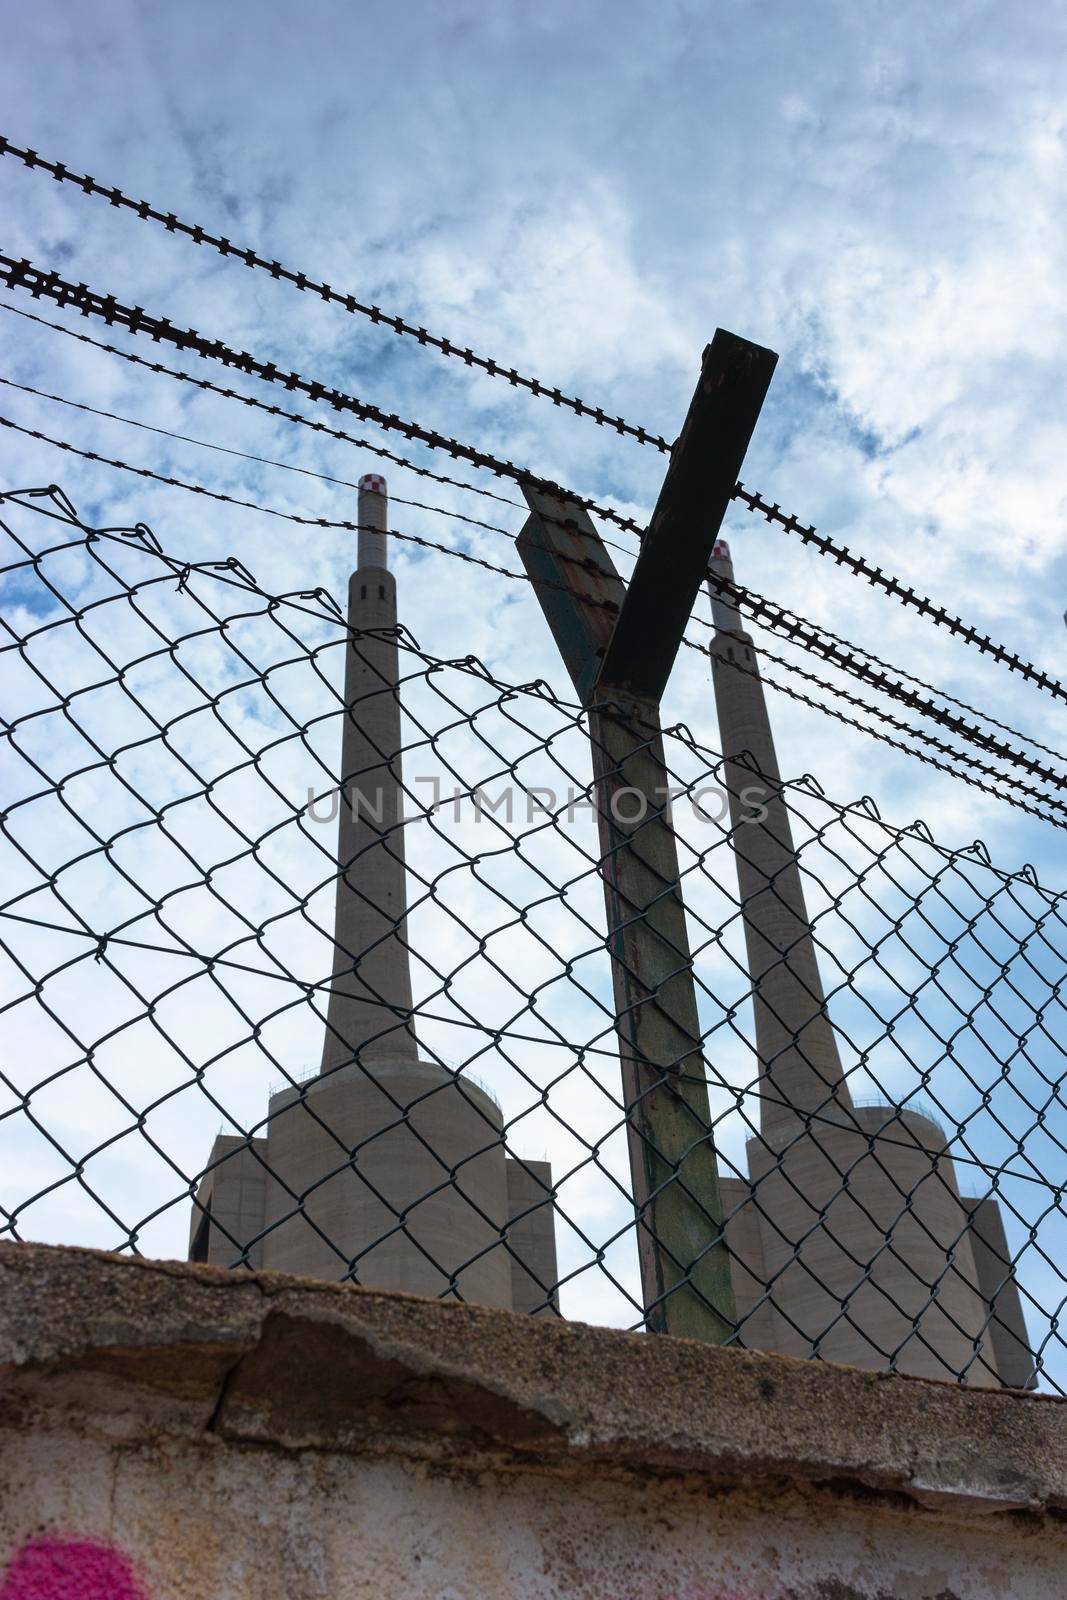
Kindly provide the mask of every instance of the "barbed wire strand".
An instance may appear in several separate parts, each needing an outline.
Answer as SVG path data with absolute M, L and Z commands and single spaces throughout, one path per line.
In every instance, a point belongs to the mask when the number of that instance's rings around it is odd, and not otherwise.
M 158 222 L 170 233 L 180 233 L 199 245 L 207 245 L 224 257 L 236 259 L 248 268 L 267 271 L 273 279 L 287 283 L 402 336 L 411 336 L 421 344 L 525 390 L 623 435 L 668 454 L 672 446 L 661 435 L 605 412 L 602 406 L 590 405 L 535 377 L 526 376 L 514 368 L 410 322 L 307 275 L 266 258 L 250 248 L 235 246 L 226 237 L 214 235 L 199 225 L 189 223 L 144 201 L 134 201 L 115 186 L 101 185 L 92 176 L 73 173 L 61 162 L 52 162 L 0 135 L 0 154 L 19 158 L 27 168 L 45 171 L 56 181 L 72 183 L 85 194 L 105 198 L 113 207 L 128 210 L 141 220 Z
M 793 644 L 812 653 L 862 682 L 944 727 L 966 741 L 1041 778 L 1056 788 L 1067 788 L 1067 777 L 941 707 L 887 675 L 885 671 L 868 667 L 824 634 L 822 629 L 749 589 L 744 589 L 719 574 L 710 573 L 710 580 L 718 590 L 744 609 L 748 616 L 779 631 Z M 694 612 L 693 619 L 705 628 L 714 629 L 714 623 Z
M 83 412 L 203 449 L 293 473 L 358 492 L 359 483 L 309 468 L 201 439 L 31 386 L 0 375 L 0 385 Z M 516 536 L 512 531 L 447 507 L 402 496 L 390 491 L 389 498 L 394 503 L 429 511 L 446 518 L 462 522 L 475 528 L 503 535 L 513 542 Z M 612 545 L 616 550 L 623 550 L 622 546 Z M 518 506 L 520 502 L 506 502 Z
M 1 309 L 150 370 L 264 411 L 360 448 L 365 448 L 419 475 L 484 496 L 525 511 L 524 503 L 496 494 L 491 490 L 436 473 L 369 441 L 360 439 L 312 419 L 239 393 L 158 363 L 149 362 L 137 355 L 16 307 L 0 302 Z M 957 706 L 961 709 L 1067 765 L 1067 756 L 941 688 L 932 685 L 897 664 L 888 663 L 864 647 L 846 639 L 823 625 L 818 627 L 775 603 L 766 602 L 751 589 L 745 589 L 746 595 L 766 607 L 773 605 L 785 622 L 767 612 L 754 618 L 780 630 L 790 639 L 794 639 L 796 629 L 806 628 L 818 632 L 823 642 L 816 646 L 822 656 L 876 686 L 878 676 L 859 669 L 848 659 L 842 660 L 831 646 L 840 646 L 850 658 L 860 654 L 877 667 L 891 672 Z M 350 482 L 286 463 L 234 450 L 127 418 L 55 395 L 43 396 L 65 404 L 192 444 L 315 477 L 347 487 L 354 487 Z M 429 510 L 514 538 L 513 533 L 496 525 L 436 506 L 395 495 L 391 496 L 397 502 Z M 604 545 L 634 560 L 634 552 L 602 536 Z M 1053 783 L 1062 784 L 1065 779 L 1046 770 L 1045 775 Z M 935 720 L 946 721 L 943 713 L 923 710 L 922 714 L 935 716 Z M 984 734 L 972 741 L 993 748 Z M 894 696 L 906 703 L 914 703 L 906 695 L 898 693 Z M 24 391 L 40 395 L 44 393 L 22 384 Z M 694 614 L 698 622 L 710 626 L 698 614 Z M 718 582 L 717 576 L 709 572 L 709 578 Z M 922 709 L 917 699 L 913 706 Z
M 711 582 L 745 608 L 753 620 L 764 621 L 784 632 L 790 641 L 820 654 L 822 658 L 954 732 L 960 737 L 1058 787 L 1067 786 L 1067 778 L 947 712 L 888 678 L 883 671 L 873 671 L 843 652 L 835 642 L 822 638 L 820 628 L 751 590 L 741 588 L 716 574 L 710 574 Z M 352 489 L 359 487 L 355 483 L 148 424 L 1 377 L 0 384 L 94 415 L 220 453 L 294 472 Z M 512 531 L 443 507 L 394 495 L 395 502 L 443 515 L 514 540 Z M 268 514 L 279 514 L 257 503 L 223 495 L 225 501 Z M 214 493 L 161 474 L 152 475 L 174 487 L 196 488 L 196 492 Z M 104 464 L 144 474 L 149 472 L 108 458 L 97 457 Z M 63 444 L 40 433 L 34 435 L 60 449 Z M 464 554 L 444 546 L 432 546 L 428 540 L 427 545 L 458 556 Z M 696 612 L 693 619 L 705 627 L 713 626 Z M 503 575 L 522 576 L 497 567 Z M 307 520 L 292 513 L 291 520 L 299 522 Z
M 358 532 L 361 524 L 344 519 L 311 518 L 265 506 L 117 460 L 54 439 L 40 431 L 28 429 L 0 415 L 0 426 L 9 428 L 88 460 L 244 509 L 252 510 L 300 525 Z M 778 663 L 865 710 L 899 731 L 904 731 L 981 773 L 1002 777 L 984 763 L 977 762 L 917 729 L 909 728 L 877 707 L 850 696 L 779 657 L 774 657 Z M 460 559 L 516 581 L 532 582 L 526 573 L 514 571 L 446 545 L 395 529 L 389 529 L 389 536 Z M 1016 798 L 944 765 L 930 757 L 919 755 L 921 759 L 1033 815 L 1054 823 L 1055 819 Z M 772 686 L 863 731 L 869 732 L 909 754 L 919 754 L 897 741 L 875 733 L 864 725 L 770 680 L 765 680 Z M 566 585 L 540 578 L 539 585 L 570 593 Z M 1059 804 L 1051 797 L 1043 796 L 1026 785 L 1024 790 L 1052 805 Z M 615 602 L 600 599 L 594 603 L 614 611 Z M 691 648 L 710 654 L 706 647 L 684 639 Z
M 269 507 L 104 456 L 28 428 L 0 415 L 0 425 L 79 457 L 214 500 L 297 524 L 358 533 L 361 524 L 342 519 L 313 518 Z M 1012 794 L 1008 794 L 874 730 L 813 699 L 765 678 L 767 684 L 899 749 L 1056 826 L 1067 826 Z M 779 664 L 854 704 L 898 730 L 903 731 L 979 772 L 1004 780 L 1004 775 L 929 736 L 922 730 L 909 727 L 887 713 L 808 673 L 779 657 L 773 657 Z M 526 572 L 517 572 L 462 551 L 401 530 L 389 529 L 389 536 L 456 558 L 516 581 L 533 583 Z M 1062 803 L 1025 785 L 1017 786 L 1054 807 Z M 567 585 L 540 578 L 536 584 L 569 593 Z M 709 657 L 711 653 L 707 647 L 684 638 L 682 643 Z M 616 611 L 615 601 L 604 599 L 589 602 Z
M 861 655 L 876 667 L 894 673 L 899 677 L 969 713 L 974 717 L 1067 765 L 1067 755 L 1042 743 L 1031 735 L 999 720 L 987 711 L 978 708 L 941 687 L 930 683 L 898 664 L 885 661 L 867 647 L 858 644 L 833 631 L 824 623 L 819 623 L 816 628 L 821 640 L 840 647 L 849 654 Z M 770 603 L 797 628 L 816 627 L 804 618 L 775 602 Z M 746 586 L 743 592 L 752 600 L 762 600 L 757 592 Z M 778 623 L 767 617 L 756 618 L 777 628 Z M 709 572 L 709 581 L 720 582 L 719 576 Z M 710 626 L 706 619 L 697 617 L 703 625 Z M 786 629 L 787 636 L 792 637 L 791 633 Z
M 395 315 L 384 313 L 379 306 L 363 304 L 350 294 L 336 291 L 328 284 L 262 256 L 249 248 L 235 246 L 224 236 L 212 234 L 198 224 L 190 224 L 144 200 L 133 200 L 116 186 L 100 184 L 91 175 L 72 173 L 63 162 L 54 162 L 0 135 L 0 154 L 20 159 L 27 168 L 45 171 L 56 181 L 71 183 L 85 194 L 103 197 L 114 207 L 128 210 L 142 220 L 153 220 L 170 232 L 182 234 L 252 268 L 266 270 L 271 276 L 387 327 L 396 333 L 415 337 L 421 343 L 531 392 L 669 455 L 672 446 L 663 436 L 592 406 L 535 377 L 531 377 Z M 794 514 L 784 514 L 778 505 L 738 483 L 734 495 L 769 521 L 798 536 L 851 571 L 921 613 L 1042 688 L 1067 700 L 1056 680 L 923 597 L 895 578 L 805 524 Z
M 770 503 L 756 491 L 749 491 L 739 481 L 732 497 L 743 502 L 751 512 L 760 514 L 769 522 L 800 538 L 803 543 L 814 546 L 822 555 L 831 557 L 835 563 L 894 598 L 904 607 L 913 609 L 936 626 L 944 627 L 952 634 L 1058 699 L 1067 702 L 1067 688 L 1058 680 L 993 640 L 931 600 L 918 594 L 901 580 L 853 554 L 848 548 L 817 532 L 815 526 L 802 524 L 796 514 L 785 514 L 776 503 Z
M 785 609 L 714 574 L 711 579 L 725 593 L 746 606 L 749 615 L 786 631 L 790 641 L 815 652 L 873 687 L 955 732 L 959 737 L 1062 788 L 1067 785 L 1066 778 L 986 734 L 889 679 L 883 671 L 873 672 L 840 651 L 835 643 L 822 641 L 815 626 L 793 615 L 787 628 L 782 619 Z M 25 385 L 0 376 L 0 384 L 88 413 L 209 450 L 294 472 L 352 489 L 359 487 L 354 482 L 184 435 Z M 508 530 L 445 508 L 393 495 L 395 502 L 444 515 L 501 535 L 514 542 L 515 535 Z M 226 502 L 271 515 L 284 515 L 297 523 L 308 520 L 295 514 L 277 513 L 274 509 L 230 496 L 221 496 Z M 218 493 L 159 474 L 150 474 L 169 485 L 211 494 Z M 97 456 L 102 463 L 145 475 L 148 471 Z M 463 556 L 461 551 L 424 541 L 427 548 L 435 548 L 441 553 Z M 767 651 L 768 658 L 791 670 L 802 671 Z M 42 434 L 33 435 L 61 449 L 62 444 Z M 525 576 L 500 567 L 491 569 L 516 578 Z M 1024 785 L 1022 791 L 1043 799 L 1041 792 Z M 818 679 L 812 679 L 836 695 L 840 691 Z M 694 612 L 694 620 L 709 628 L 713 625 Z M 907 725 L 886 717 L 886 721 L 904 730 Z M 996 770 L 980 764 L 978 770 L 992 773 Z M 859 706 L 865 703 L 847 695 Z M 342 523 L 331 523 L 336 527 L 348 526 Z
M 500 494 L 489 488 L 436 472 L 375 442 L 329 426 L 318 420 L 214 383 L 210 380 L 155 362 L 52 320 L 0 300 L 1 310 L 59 333 L 149 371 L 261 411 L 268 415 L 300 425 L 318 433 L 370 452 L 416 475 L 525 511 L 526 503 Z
M 633 519 L 499 457 L 388 412 L 319 381 L 307 379 L 294 371 L 287 373 L 247 352 L 234 351 L 219 340 L 210 341 L 192 329 L 176 329 L 167 318 L 159 318 L 62 278 L 58 273 L 38 270 L 27 260 L 0 255 L 0 283 L 27 290 L 34 298 L 47 297 L 62 307 L 69 305 L 106 322 L 198 354 L 307 395 L 312 401 L 325 401 L 336 409 L 349 411 L 420 442 L 565 503 L 570 502 L 599 515 L 643 539 L 645 530 Z M 733 494 L 753 511 L 801 538 L 857 576 L 862 577 L 938 626 L 1067 704 L 1067 686 L 946 610 L 815 530 L 738 483 Z
M 1014 791 L 1007 793 L 956 769 L 844 714 L 839 711 L 730 658 L 714 656 L 708 647 L 686 638 L 681 644 L 715 660 L 725 660 L 726 664 L 750 676 L 758 677 L 763 684 L 894 747 L 1038 818 L 1060 828 L 1067 828 L 1067 821 L 1049 815 L 1019 798 Z M 918 739 L 977 772 L 984 773 L 1004 782 L 1012 781 L 1009 777 L 934 738 L 923 730 L 904 724 L 883 710 L 761 647 L 759 654 L 832 694 L 876 717 L 887 725 Z M 1067 805 L 1026 785 L 1015 783 L 1014 789 L 1039 799 L 1045 804 L 1067 812 Z
M 97 316 L 109 326 L 119 325 L 134 334 L 148 334 L 156 343 L 163 342 L 271 383 L 281 383 L 289 392 L 299 391 L 315 402 L 324 401 L 336 410 L 350 412 L 388 431 L 394 431 L 523 487 L 529 487 L 560 501 L 574 503 L 643 538 L 645 529 L 640 523 L 514 463 L 398 415 L 320 381 L 307 379 L 294 370 L 287 372 L 249 352 L 235 351 L 219 340 L 211 340 L 192 329 L 175 328 L 167 317 L 161 318 L 70 281 L 55 272 L 43 272 L 28 261 L 0 254 L 0 283 L 12 289 L 25 289 L 36 299 L 46 297 L 62 308 L 72 306 L 86 316 Z

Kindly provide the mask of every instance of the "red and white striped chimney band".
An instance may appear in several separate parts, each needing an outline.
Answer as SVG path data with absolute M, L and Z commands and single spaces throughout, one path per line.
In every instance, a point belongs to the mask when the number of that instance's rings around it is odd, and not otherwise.
M 386 479 L 379 474 L 367 473 L 358 480 L 358 490 L 383 495 L 387 494 Z
M 712 554 L 712 559 L 719 559 L 730 560 L 730 551 L 728 543 L 724 540 L 719 539 L 714 543 Z

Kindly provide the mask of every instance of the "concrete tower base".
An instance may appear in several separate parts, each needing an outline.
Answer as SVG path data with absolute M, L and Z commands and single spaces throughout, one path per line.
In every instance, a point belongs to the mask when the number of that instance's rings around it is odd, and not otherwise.
M 269 1109 L 269 1176 L 266 1187 L 264 1267 L 337 1279 L 352 1260 L 359 1282 L 371 1287 L 438 1296 L 455 1287 L 463 1298 L 491 1306 L 511 1306 L 510 1261 L 499 1240 L 508 1212 L 501 1111 L 483 1090 L 434 1064 L 375 1062 L 372 1073 L 356 1063 L 272 1096 Z M 285 1221 L 295 1204 L 303 1193 L 302 1213 Z
M 500 1108 L 483 1089 L 432 1063 L 375 1063 L 372 1074 L 355 1063 L 271 1096 L 266 1137 L 249 1140 L 224 1135 L 216 1139 L 193 1213 L 189 1259 L 231 1266 L 247 1245 L 249 1266 L 338 1281 L 351 1270 L 360 1285 L 552 1315 L 558 1312 L 557 1271 L 550 1164 L 506 1157 Z
M 741 1338 L 747 1346 L 883 1370 L 892 1362 L 898 1372 L 977 1384 L 1026 1386 L 1033 1371 L 1017 1289 L 993 1249 L 974 1246 L 975 1201 L 961 1199 L 943 1131 L 918 1112 L 876 1105 L 853 1108 L 853 1129 L 826 1125 L 798 1135 L 779 1152 L 757 1137 L 748 1143 L 749 1182 L 726 1180 L 723 1189 L 739 1317 L 746 1319 Z

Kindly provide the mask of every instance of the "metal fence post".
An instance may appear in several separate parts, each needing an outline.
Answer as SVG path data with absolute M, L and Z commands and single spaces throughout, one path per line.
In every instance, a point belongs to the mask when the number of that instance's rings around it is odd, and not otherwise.
M 658 707 L 776 362 L 775 354 L 720 330 L 704 354 L 701 374 L 628 589 L 624 587 L 585 509 L 527 489 L 531 513 L 517 544 L 569 674 L 588 713 L 608 930 L 646 1323 L 651 1331 L 723 1343 L 734 1331 L 735 1311 L 727 1252 L 721 1238 L 722 1213 L 694 984 Z

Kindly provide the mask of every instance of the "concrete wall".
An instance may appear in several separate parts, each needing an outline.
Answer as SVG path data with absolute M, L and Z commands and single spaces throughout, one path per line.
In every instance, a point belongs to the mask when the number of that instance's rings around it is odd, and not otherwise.
M 1063 1594 L 1067 1553 L 1067 1407 L 1043 1396 L 976 1390 L 436 1302 L 303 1281 L 33 1246 L 0 1245 L 0 1600 L 638 1600 L 1050 1600 Z

